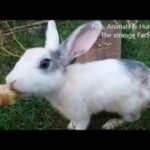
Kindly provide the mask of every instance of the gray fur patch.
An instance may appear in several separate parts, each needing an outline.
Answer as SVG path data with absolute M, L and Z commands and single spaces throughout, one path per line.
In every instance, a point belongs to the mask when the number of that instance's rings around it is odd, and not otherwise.
M 65 54 L 67 53 L 62 52 L 64 51 L 60 49 L 52 53 L 51 54 L 51 66 L 50 70 L 53 71 L 57 70 L 58 69 L 65 68 L 65 62 L 66 64 L 65 60 L 67 60 L 67 56 Z
M 125 59 L 120 59 L 119 61 L 126 67 L 127 71 L 131 74 L 133 78 L 138 80 L 141 81 L 142 85 L 146 85 L 148 83 L 150 74 L 150 69 L 144 64 L 138 61 L 131 60 Z

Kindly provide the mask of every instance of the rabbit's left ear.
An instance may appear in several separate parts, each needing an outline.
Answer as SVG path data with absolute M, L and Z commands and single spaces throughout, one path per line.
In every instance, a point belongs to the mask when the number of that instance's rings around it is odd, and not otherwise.
M 63 57 L 63 58 L 67 65 L 68 64 L 75 58 L 87 52 L 93 45 L 96 41 L 99 36 L 101 30 L 103 26 L 102 26 L 101 22 L 96 20 L 97 21 L 92 21 L 88 23 L 84 24 L 80 26 L 60 45 L 60 47 L 62 55 L 61 57 Z
M 51 51 L 56 50 L 58 48 L 59 44 L 59 35 L 57 29 L 56 24 L 54 20 L 52 20 L 48 21 L 48 22 L 46 34 L 46 37 L 45 48 Z

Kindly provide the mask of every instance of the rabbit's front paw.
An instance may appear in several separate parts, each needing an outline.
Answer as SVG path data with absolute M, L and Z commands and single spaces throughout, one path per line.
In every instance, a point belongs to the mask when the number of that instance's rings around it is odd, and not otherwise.
M 68 125 L 67 129 L 70 130 L 75 130 L 75 127 L 71 121 L 70 122 Z
M 123 124 L 124 122 L 124 120 L 122 119 L 111 119 L 105 123 L 105 124 L 101 127 L 106 130 L 111 130 Z
M 67 129 L 72 130 L 86 130 L 89 122 L 89 120 L 86 120 L 77 122 L 70 121 L 70 123 L 68 125 Z

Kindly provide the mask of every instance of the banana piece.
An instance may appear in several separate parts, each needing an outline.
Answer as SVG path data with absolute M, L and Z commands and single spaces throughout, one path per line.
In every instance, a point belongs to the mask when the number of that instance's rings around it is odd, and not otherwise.
M 5 85 L 0 85 L 0 105 L 11 105 L 16 103 L 17 93 L 13 91 L 9 90 L 8 86 L 4 84 Z

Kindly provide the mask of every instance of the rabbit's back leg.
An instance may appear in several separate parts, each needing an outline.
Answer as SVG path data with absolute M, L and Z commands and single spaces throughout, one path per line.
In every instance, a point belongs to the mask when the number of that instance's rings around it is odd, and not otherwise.
M 125 122 L 124 119 L 118 118 L 113 118 L 115 119 L 111 119 L 106 122 L 102 127 L 102 129 L 109 130 L 111 130 L 121 125 Z
M 102 127 L 104 129 L 108 129 L 106 130 L 111 129 L 113 129 L 121 125 L 126 122 L 133 122 L 139 119 L 140 117 L 140 111 L 133 111 L 135 112 L 132 112 L 128 113 L 130 112 L 126 113 L 128 112 L 122 114 L 123 118 L 122 116 L 122 119 L 120 118 L 111 119 L 106 122 Z
M 123 119 L 128 122 L 130 122 L 137 121 L 140 117 L 140 111 L 137 111 L 129 113 L 124 113 L 123 115 Z

